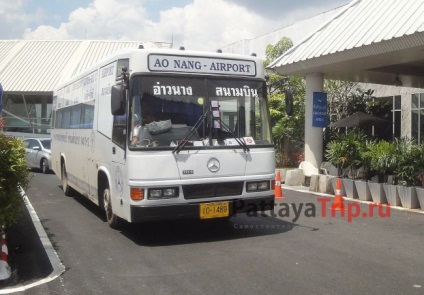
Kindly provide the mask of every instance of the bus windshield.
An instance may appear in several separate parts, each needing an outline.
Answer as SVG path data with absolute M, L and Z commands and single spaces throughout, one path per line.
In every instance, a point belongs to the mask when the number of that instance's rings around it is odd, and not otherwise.
M 131 120 L 129 143 L 130 149 L 157 148 L 174 148 L 184 142 L 184 148 L 192 148 L 216 146 L 236 146 L 240 144 L 251 147 L 267 145 L 272 144 L 268 107 L 266 99 L 266 87 L 264 81 L 243 79 L 201 78 L 191 77 L 137 76 L 132 79 L 131 88 L 130 114 Z

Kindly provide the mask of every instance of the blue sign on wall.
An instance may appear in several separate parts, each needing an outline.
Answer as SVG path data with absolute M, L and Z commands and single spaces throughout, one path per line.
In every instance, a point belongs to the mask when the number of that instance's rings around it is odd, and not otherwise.
M 312 126 L 316 127 L 320 127 L 323 128 L 327 126 L 327 93 L 321 92 L 313 92 L 313 115 Z

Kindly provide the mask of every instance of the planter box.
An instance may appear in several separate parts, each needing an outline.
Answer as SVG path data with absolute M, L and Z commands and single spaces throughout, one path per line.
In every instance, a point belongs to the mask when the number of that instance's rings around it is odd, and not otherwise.
M 319 190 L 319 181 L 320 175 L 311 175 L 309 186 L 309 191 L 316 192 L 320 191 Z
M 372 199 L 369 187 L 368 186 L 368 182 L 361 180 L 355 180 L 355 185 L 359 199 L 363 201 L 372 201 Z
M 356 199 L 358 198 L 358 194 L 356 188 L 355 183 L 353 179 L 343 178 L 342 181 L 346 195 L 346 197 L 354 199 Z
M 288 170 L 286 173 L 285 184 L 288 186 L 299 186 L 303 185 L 305 181 L 305 177 L 301 169 L 291 169 L 293 170 Z
M 377 203 L 386 204 L 387 202 L 387 201 L 384 189 L 383 190 L 383 185 L 382 183 L 374 182 L 370 182 L 372 181 L 368 182 L 368 186 L 370 191 L 373 202 Z
M 401 204 L 398 191 L 397 188 L 397 186 L 392 184 L 383 183 L 383 189 L 388 203 L 392 206 L 400 206 Z
M 419 208 L 419 206 L 417 194 L 416 189 L 415 187 L 398 185 L 397 187 L 402 207 L 410 209 L 414 209 Z
M 334 192 L 332 188 L 331 179 L 331 177 L 332 176 L 320 174 L 319 177 L 318 192 L 328 194 L 334 194 Z
M 421 210 L 424 210 L 424 188 L 422 187 L 416 187 L 416 189 L 417 195 Z

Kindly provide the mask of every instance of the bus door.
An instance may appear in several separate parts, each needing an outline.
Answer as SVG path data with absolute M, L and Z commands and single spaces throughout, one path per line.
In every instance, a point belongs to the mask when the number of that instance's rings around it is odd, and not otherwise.
M 126 137 L 127 123 L 127 114 L 124 115 L 114 116 L 113 120 L 112 139 L 111 161 L 112 165 L 110 173 L 111 173 L 111 189 L 115 192 L 115 196 L 120 199 L 123 197 L 124 186 L 123 182 L 126 176 L 125 161 L 126 154 L 125 152 L 127 136 Z

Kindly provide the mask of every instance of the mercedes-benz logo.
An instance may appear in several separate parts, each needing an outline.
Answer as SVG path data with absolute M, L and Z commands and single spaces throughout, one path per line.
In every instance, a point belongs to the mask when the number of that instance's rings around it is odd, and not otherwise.
M 220 167 L 220 163 L 218 159 L 214 158 L 210 158 L 207 163 L 207 166 L 210 171 L 214 173 L 219 171 Z

